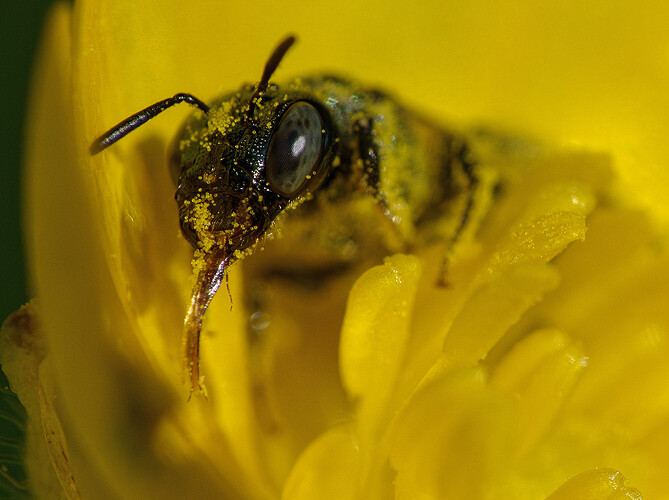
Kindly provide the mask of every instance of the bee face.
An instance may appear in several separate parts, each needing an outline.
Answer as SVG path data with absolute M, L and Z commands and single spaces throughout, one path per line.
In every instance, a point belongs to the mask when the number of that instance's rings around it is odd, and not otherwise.
M 255 97 L 253 86 L 248 86 L 214 104 L 206 116 L 193 118 L 187 125 L 174 158 L 179 158 L 176 199 L 183 233 L 193 246 L 209 251 L 214 244 L 234 261 L 235 255 L 248 249 L 265 234 L 276 217 L 289 206 L 296 206 L 316 190 L 328 176 L 332 162 L 335 131 L 328 113 L 320 104 L 285 92 L 273 84 L 262 96 Z

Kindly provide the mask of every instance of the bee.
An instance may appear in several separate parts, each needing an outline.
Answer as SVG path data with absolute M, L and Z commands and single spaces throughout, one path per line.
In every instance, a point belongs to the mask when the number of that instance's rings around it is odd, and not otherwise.
M 466 138 L 420 117 L 383 92 L 369 89 L 354 81 L 331 76 L 302 77 L 280 86 L 269 80 L 296 38 L 289 36 L 274 49 L 257 84 L 248 84 L 208 105 L 191 94 L 180 93 L 143 109 L 107 131 L 93 142 L 89 152 L 96 155 L 164 110 L 183 102 L 198 109 L 187 121 L 169 157 L 169 169 L 176 186 L 175 196 L 182 233 L 194 248 L 194 270 L 196 278 L 184 324 L 185 362 L 191 389 L 205 391 L 199 365 L 199 348 L 203 317 L 214 295 L 227 277 L 228 268 L 278 233 L 289 234 L 293 224 L 296 236 L 286 259 L 297 277 L 302 258 L 318 261 L 316 277 L 337 271 L 339 265 L 413 249 L 434 240 L 446 241 L 446 255 L 457 241 L 470 220 L 478 185 L 477 162 Z M 324 254 L 335 255 L 334 259 L 317 257 Z

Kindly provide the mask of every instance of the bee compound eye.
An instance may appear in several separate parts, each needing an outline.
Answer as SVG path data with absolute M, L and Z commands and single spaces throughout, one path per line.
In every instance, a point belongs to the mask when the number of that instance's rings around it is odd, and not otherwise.
M 265 163 L 266 176 L 272 190 L 284 197 L 294 197 L 303 190 L 311 176 L 319 165 L 323 152 L 323 122 L 320 114 L 314 106 L 306 102 L 297 102 L 289 107 L 280 120 L 270 140 Z

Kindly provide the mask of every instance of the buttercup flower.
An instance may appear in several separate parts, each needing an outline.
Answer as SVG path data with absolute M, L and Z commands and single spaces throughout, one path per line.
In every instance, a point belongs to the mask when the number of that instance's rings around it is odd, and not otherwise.
M 400 498 L 658 498 L 668 495 L 669 445 L 669 254 L 665 230 L 669 216 L 666 136 L 667 16 L 660 1 L 645 10 L 602 2 L 600 6 L 454 5 L 423 7 L 398 15 L 388 3 L 340 6 L 318 3 L 289 14 L 271 1 L 247 6 L 145 2 L 84 3 L 57 6 L 49 19 L 35 76 L 28 134 L 26 224 L 36 301 L 6 323 L 2 363 L 29 416 L 29 487 L 37 498 Z M 417 248 L 413 255 L 397 254 L 350 280 L 332 280 L 313 293 L 272 282 L 265 289 L 263 314 L 250 318 L 242 299 L 252 288 L 258 263 L 273 258 L 270 247 L 230 269 L 233 310 L 222 293 L 213 301 L 205 320 L 201 359 L 209 396 L 190 399 L 180 371 L 183 318 L 191 291 L 190 246 L 180 235 L 165 152 L 188 109 L 167 112 L 96 158 L 87 153 L 92 140 L 111 125 L 151 103 L 185 90 L 206 100 L 258 77 L 270 49 L 289 31 L 300 34 L 300 44 L 283 63 L 275 80 L 311 70 L 338 69 L 397 91 L 407 103 L 440 121 L 490 123 L 496 127 L 471 132 L 482 156 L 482 177 L 489 190 L 448 264 L 448 287 L 437 287 L 442 247 Z

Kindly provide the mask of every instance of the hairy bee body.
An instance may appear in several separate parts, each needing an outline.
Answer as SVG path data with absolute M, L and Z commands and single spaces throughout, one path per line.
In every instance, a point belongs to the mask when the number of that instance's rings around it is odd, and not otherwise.
M 465 137 L 429 122 L 380 91 L 371 90 L 354 81 L 328 76 L 296 79 L 284 85 L 270 84 L 269 79 L 295 38 L 289 36 L 272 52 L 259 83 L 246 85 L 208 105 L 190 94 L 178 94 L 147 107 L 110 129 L 91 144 L 91 154 L 99 153 L 164 110 L 183 101 L 200 109 L 185 124 L 170 155 L 170 171 L 176 186 L 176 199 L 182 233 L 195 249 L 193 263 L 196 280 L 184 325 L 185 365 L 192 387 L 205 391 L 199 372 L 199 340 L 204 314 L 232 264 L 273 238 L 268 260 L 251 274 L 254 283 L 264 283 L 276 276 L 311 289 L 338 275 L 355 276 L 355 272 L 394 252 L 410 250 L 438 240 L 446 245 L 445 259 L 467 225 L 473 209 L 478 180 L 476 160 Z M 256 303 L 257 292 L 247 292 L 247 303 Z
M 283 86 L 270 85 L 256 106 L 254 128 L 242 130 L 238 125 L 246 119 L 246 105 L 256 86 L 250 85 L 213 103 L 209 115 L 193 117 L 187 124 L 170 168 L 177 183 L 177 198 L 184 235 L 197 248 L 211 248 L 223 239 L 236 250 L 229 263 L 248 253 L 268 236 L 295 220 L 313 220 L 306 239 L 344 260 L 353 260 L 370 245 L 383 254 L 413 247 L 425 240 L 454 236 L 467 214 L 467 206 L 476 181 L 474 160 L 464 137 L 433 124 L 403 107 L 394 99 L 379 91 L 367 90 L 357 82 L 330 76 L 322 76 L 294 80 Z M 313 105 L 322 118 L 323 162 L 310 173 L 313 178 L 309 188 L 293 197 L 278 195 L 267 182 L 267 154 L 272 135 L 283 114 L 293 105 L 302 101 Z

